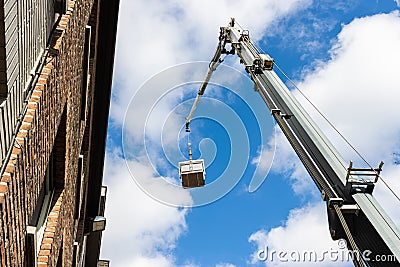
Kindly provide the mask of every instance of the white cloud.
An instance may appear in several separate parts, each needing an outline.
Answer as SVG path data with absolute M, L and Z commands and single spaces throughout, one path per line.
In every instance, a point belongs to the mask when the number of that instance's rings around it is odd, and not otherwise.
M 251 163 L 254 164 L 258 164 L 259 167 L 258 171 L 262 173 L 268 173 L 271 167 L 271 161 L 273 161 L 275 152 L 275 146 L 274 137 L 269 140 L 267 147 L 261 148 L 257 151 L 257 156 L 252 159 Z M 267 159 L 265 160 L 262 159 Z
M 400 21 L 399 12 L 394 12 L 390 14 L 382 14 L 355 20 L 348 25 L 344 26 L 338 37 L 337 43 L 331 51 L 332 58 L 327 62 L 322 63 L 315 71 L 306 76 L 303 82 L 298 85 L 311 100 L 367 159 L 376 168 L 381 159 L 387 164 L 383 168 L 392 168 L 392 153 L 399 150 L 400 119 L 398 121 L 400 92 L 399 88 L 400 84 L 397 73 L 400 68 Z M 278 131 L 276 159 L 273 165 L 273 171 L 291 171 L 291 176 L 295 183 L 295 192 L 307 191 L 310 187 L 306 185 L 310 179 L 303 179 L 305 173 L 301 163 L 297 160 L 283 135 Z M 299 94 L 296 89 L 294 93 L 313 118 L 317 122 L 344 157 L 346 161 L 352 160 L 361 165 L 361 161 L 321 118 Z
M 146 79 L 169 66 L 191 60 L 208 60 L 214 51 L 217 40 L 218 27 L 226 24 L 231 16 L 236 17 L 239 22 L 251 30 L 252 38 L 261 38 L 268 24 L 281 17 L 307 7 L 312 0 L 227 1 L 163 1 L 159 0 L 121 1 L 113 99 L 110 116 L 116 126 L 120 126 L 128 103 L 132 95 Z M 338 40 L 338 45 L 332 52 L 332 60 L 307 77 L 301 86 L 336 124 L 363 152 L 368 152 L 368 158 L 374 162 L 381 159 L 386 159 L 392 150 L 399 129 L 398 111 L 396 101 L 399 97 L 397 73 L 399 69 L 399 13 L 391 13 L 357 20 L 344 28 Z M 175 260 L 171 253 L 179 237 L 187 230 L 185 220 L 187 210 L 165 206 L 147 196 L 133 182 L 121 158 L 107 154 L 105 181 L 109 187 L 107 210 L 108 225 L 103 238 L 102 257 L 111 258 L 114 266 L 174 266 Z M 291 233 L 296 228 L 298 232 L 309 233 L 309 227 L 302 220 L 312 223 L 318 229 L 327 229 L 327 223 L 315 222 L 314 218 L 326 214 L 320 206 L 308 206 L 309 210 L 301 209 L 302 213 L 292 212 L 286 225 L 269 232 L 258 232 L 250 239 L 260 245 L 266 240 L 277 247 L 287 248 L 279 239 L 285 240 L 287 233 Z M 300 164 L 282 166 L 287 171 L 294 170 L 296 192 L 303 192 L 309 188 L 311 181 L 305 174 Z M 142 178 L 150 179 L 161 192 L 165 189 L 155 181 L 151 167 L 132 161 Z M 281 137 L 281 163 L 292 164 L 293 155 Z M 328 233 L 311 237 L 324 243 L 330 237 Z M 154 103 L 150 89 L 142 101 Z M 148 114 L 138 112 L 135 116 L 140 120 Z M 132 127 L 132 131 L 142 134 L 142 130 Z M 180 195 L 183 202 L 188 200 L 188 196 Z M 163 110 L 174 102 L 168 102 Z M 302 227 L 293 227 L 297 222 Z M 376 129 L 384 129 L 377 134 Z M 355 127 L 356 123 L 364 127 Z
M 266 266 L 308 266 L 312 265 L 325 266 L 353 266 L 347 260 L 346 252 L 341 250 L 338 246 L 337 242 L 331 240 L 328 229 L 325 203 L 321 203 L 311 204 L 301 208 L 292 210 L 284 224 L 269 231 L 264 230 L 260 230 L 252 234 L 249 238 L 249 242 L 256 243 L 257 249 L 251 257 L 251 264 L 260 263 L 260 259 L 264 261 Z M 336 251 L 338 258 L 328 256 L 330 251 Z M 311 260 L 307 260 L 311 254 L 312 256 Z M 287 254 L 278 256 L 282 252 Z
M 261 151 L 258 151 L 258 155 L 252 159 L 252 164 L 260 163 L 258 171 L 261 173 L 269 173 L 270 170 L 274 173 L 283 175 L 281 177 L 286 177 L 291 180 L 292 189 L 296 195 L 304 196 L 305 195 L 320 199 L 320 193 L 301 162 L 277 124 L 275 127 L 275 136 L 269 140 L 268 146 Z M 261 152 L 265 159 L 273 159 L 272 166 L 268 160 L 259 161 Z
M 272 0 L 264 1 L 260 0 L 254 1 L 233 1 L 225 0 L 216 2 L 211 0 L 201 1 L 170 1 L 149 0 L 145 1 L 121 1 L 117 46 L 115 74 L 116 85 L 113 93 L 114 97 L 110 114 L 115 123 L 120 124 L 131 96 L 144 81 L 153 75 L 168 67 L 179 63 L 197 60 L 209 60 L 214 52 L 218 39 L 219 27 L 227 25 L 231 17 L 236 17 L 238 22 L 250 30 L 254 39 L 261 39 L 268 24 L 277 19 L 305 8 L 310 4 L 312 0 L 294 0 L 284 1 Z
M 398 5 L 396 6 L 400 7 L 400 0 L 394 0 L 394 2 Z
M 400 68 L 400 52 L 398 48 L 400 44 L 400 20 L 398 12 L 389 13 L 355 20 L 350 24 L 345 26 L 339 35 L 337 45 L 331 50 L 332 59 L 307 77 L 300 85 L 312 101 L 317 104 L 334 124 L 362 153 L 367 155 L 368 159 L 376 165 L 381 159 L 385 159 L 392 154 L 394 146 L 399 143 L 400 121 L 396 118 L 400 108 L 397 101 L 400 97 L 399 84 L 397 73 Z M 347 150 L 341 149 L 344 145 L 337 143 L 336 145 L 342 152 L 346 158 L 355 157 Z M 311 116 L 318 118 L 314 111 Z M 323 128 L 329 128 L 323 124 Z
M 400 227 L 400 219 L 399 202 L 389 190 L 380 180 L 377 187 L 376 187 L 374 195 L 378 201 L 388 213 L 397 225 Z M 400 169 L 398 165 L 389 165 L 384 168 L 385 170 L 384 174 L 382 175 L 385 180 L 394 191 L 400 196 L 400 180 L 397 178 L 400 177 Z
M 118 127 L 122 125 L 125 112 L 132 96 L 144 81 L 167 67 L 192 60 L 209 60 L 216 46 L 220 26 L 227 25 L 231 16 L 237 17 L 240 23 L 250 28 L 261 38 L 263 30 L 270 21 L 306 6 L 311 0 L 292 0 L 283 2 L 276 0 L 247 2 L 243 1 L 177 1 L 146 0 L 136 1 L 121 1 L 118 31 L 113 94 L 110 113 L 111 127 Z M 102 252 L 102 257 L 111 258 L 114 266 L 174 266 L 174 260 L 171 253 L 179 236 L 186 231 L 185 217 L 188 210 L 169 207 L 157 202 L 141 191 L 133 181 L 121 157 L 108 153 L 105 169 L 105 183 L 108 184 L 109 192 L 106 211 L 108 220 L 107 229 L 104 233 Z M 139 146 L 143 136 L 143 126 L 148 114 L 146 108 L 157 101 L 161 89 L 170 89 L 161 80 L 152 84 L 153 88 L 149 88 L 143 95 L 136 108 L 128 132 L 132 137 L 129 149 L 135 153 L 135 157 L 129 162 L 130 168 L 134 168 L 136 177 L 161 194 L 173 194 L 183 203 L 190 201 L 190 196 L 176 190 L 171 186 L 158 182 L 151 166 L 133 160 L 139 160 L 144 154 L 144 147 Z M 162 103 L 156 113 L 165 116 L 176 103 L 173 99 Z M 151 128 L 163 121 L 165 117 L 150 117 L 151 122 L 149 130 L 150 136 L 157 136 L 157 129 Z M 168 77 L 167 81 L 175 86 L 174 82 L 182 80 L 179 74 Z M 168 127 L 177 128 L 172 120 Z M 173 96 L 177 99 L 181 98 L 180 94 Z M 264 15 L 254 16 L 254 12 Z M 171 136 L 166 136 L 167 140 L 171 140 Z
M 254 34 L 253 39 L 260 39 L 268 25 L 275 20 L 305 8 L 311 4 L 312 0 L 292 0 L 283 2 L 276 0 L 246 2 L 237 0 L 231 1 L 177 1 L 146 0 L 148 1 L 122 1 L 118 33 L 115 72 L 115 83 L 110 113 L 111 123 L 114 127 L 122 125 L 125 114 L 127 119 L 124 126 L 124 151 L 130 153 L 129 160 L 145 155 L 143 144 L 145 129 L 146 138 L 150 138 L 146 152 L 151 156 L 166 152 L 158 150 L 162 131 L 162 146 L 170 151 L 179 150 L 176 144 L 179 139 L 178 132 L 184 121 L 182 114 L 166 117 L 169 113 L 182 99 L 182 92 L 177 90 L 165 97 L 167 91 L 186 81 L 194 81 L 187 79 L 187 70 L 176 68 L 171 72 L 161 72 L 167 68 L 176 64 L 196 60 L 209 60 L 214 51 L 218 41 L 219 27 L 228 24 L 231 17 L 236 17 L 238 21 Z M 203 80 L 205 69 L 192 71 L 192 78 L 197 81 Z M 158 169 L 166 169 L 167 165 L 163 164 L 163 160 L 152 160 Z M 133 94 L 138 100 L 127 108 Z M 220 79 L 224 80 L 223 75 L 219 75 Z M 262 15 L 254 16 L 255 12 Z M 174 153 L 178 155 L 183 159 L 183 155 Z M 153 148 L 151 143 L 157 144 Z M 154 107 L 153 113 L 149 111 Z
M 327 116 L 333 123 L 361 152 L 376 167 L 381 159 L 387 163 L 384 167 L 383 175 L 394 190 L 400 193 L 400 183 L 397 178 L 400 174 L 400 167 L 393 163 L 392 153 L 399 151 L 400 120 L 397 118 L 400 113 L 400 106 L 398 102 L 400 95 L 398 73 L 400 66 L 400 20 L 399 11 L 388 14 L 382 14 L 355 20 L 348 25 L 343 26 L 343 30 L 339 34 L 336 46 L 331 50 L 332 59 L 322 64 L 313 72 L 306 76 L 303 82 L 299 86 L 309 97 Z M 249 241 L 256 242 L 258 249 L 263 249 L 266 244 L 271 249 L 287 251 L 311 249 L 319 251 L 323 249 L 329 249 L 332 245 L 329 235 L 326 217 L 326 207 L 320 203 L 306 206 L 300 209 L 292 210 L 284 225 L 267 231 L 261 229 L 250 236 Z M 296 157 L 282 133 L 278 133 L 276 140 L 277 144 L 277 150 L 273 167 L 276 172 L 289 171 L 289 175 L 294 182 L 294 191 L 298 193 L 307 193 L 313 186 L 309 185 L 310 180 L 300 162 Z M 400 214 L 398 202 L 380 181 L 374 193 L 381 204 L 395 221 L 400 225 Z M 359 163 L 356 157 L 328 128 L 304 100 L 300 100 L 308 110 L 313 118 L 318 120 L 319 124 L 347 160 L 353 160 Z M 257 251 L 252 258 L 254 264 L 257 260 Z M 267 266 L 279 265 L 282 263 L 276 262 Z
M 315 197 L 319 196 L 319 195 L 314 184 L 303 165 L 296 154 L 294 152 L 288 141 L 278 126 L 276 126 L 275 137 L 276 147 L 271 146 L 268 148 L 264 149 L 263 153 L 266 155 L 273 155 L 273 162 L 271 168 L 271 172 L 282 174 L 283 177 L 287 177 L 291 179 L 293 192 L 294 191 L 297 195 L 301 195 L 305 194 L 310 195 L 311 193 Z M 269 166 L 264 163 L 260 166 L 263 168 L 259 171 L 263 170 L 268 171 Z M 257 158 L 253 159 L 253 163 L 256 162 Z
M 116 155 L 108 153 L 106 163 L 105 182 L 108 186 L 108 192 L 106 205 L 107 229 L 103 234 L 102 257 L 111 259 L 113 266 L 174 266 L 174 259 L 169 253 L 173 250 L 178 237 L 187 230 L 185 217 L 188 211 L 187 209 L 181 209 L 167 206 L 152 199 L 141 190 L 132 179 L 123 159 Z M 139 163 L 135 163 L 136 173 L 140 173 L 143 179 L 157 183 L 157 179 L 153 174 L 151 169 Z M 164 185 L 163 190 L 175 195 L 177 199 L 181 199 L 183 203 L 187 202 L 189 197 L 186 192 L 171 191 Z
M 305 78 L 304 82 L 300 85 L 312 101 L 317 104 L 330 120 L 373 166 L 377 167 L 381 159 L 385 162 L 383 175 L 398 193 L 400 188 L 396 178 L 400 173 L 399 165 L 394 165 L 392 156 L 394 152 L 399 151 L 400 120 L 398 118 L 400 107 L 398 100 L 400 96 L 398 73 L 400 66 L 400 15 L 398 11 L 388 14 L 383 14 L 357 19 L 345 26 L 339 35 L 337 45 L 331 50 L 332 59 L 324 65 L 320 66 L 316 71 Z M 319 116 L 314 112 L 310 112 L 313 118 L 318 118 L 321 126 L 347 161 L 353 160 L 360 167 L 366 167 L 354 152 L 350 150 L 328 126 L 320 120 Z M 393 217 L 398 217 L 400 210 L 391 208 L 391 201 L 385 201 L 386 197 L 380 196 L 388 193 L 383 184 L 379 182 L 375 195 L 382 200 L 382 204 Z M 303 99 L 303 104 L 307 106 Z

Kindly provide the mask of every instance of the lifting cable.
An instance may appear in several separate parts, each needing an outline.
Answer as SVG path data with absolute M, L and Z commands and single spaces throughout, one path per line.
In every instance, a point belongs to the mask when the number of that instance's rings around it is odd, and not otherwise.
M 187 134 L 187 143 L 189 158 L 189 159 L 191 163 L 193 158 L 192 157 L 191 143 L 190 140 L 190 131 L 188 131 Z
M 358 251 L 360 254 L 357 253 L 355 257 L 356 257 L 353 261 L 358 264 L 357 267 L 362 267 L 366 266 L 363 261 L 362 258 L 361 251 L 356 244 L 349 227 L 343 215 L 343 213 L 339 206 L 337 204 L 333 205 L 333 206 L 337 214 L 342 225 L 349 242 L 351 247 L 353 251 Z
M 371 168 L 371 169 L 390 191 L 395 197 L 398 201 L 400 201 L 400 197 L 390 186 L 385 180 L 372 166 L 365 158 L 346 138 L 334 125 L 327 117 L 307 96 L 297 85 L 294 81 L 289 78 L 287 74 L 275 63 L 274 65 L 284 76 L 299 92 L 306 100 L 317 112 L 329 125 L 344 141 L 360 158 L 367 166 Z M 347 171 L 347 167 L 342 164 L 340 160 L 339 161 L 346 171 Z M 333 152 L 330 146 L 328 144 L 328 148 Z M 324 138 L 323 137 L 322 139 L 325 144 L 326 142 Z M 332 154 L 336 155 L 335 153 Z

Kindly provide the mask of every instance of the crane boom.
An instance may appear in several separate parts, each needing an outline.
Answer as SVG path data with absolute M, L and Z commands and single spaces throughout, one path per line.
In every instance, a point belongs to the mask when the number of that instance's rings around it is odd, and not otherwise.
M 197 97 L 186 122 L 187 131 L 189 128 L 189 124 L 201 96 L 204 92 L 213 72 L 222 60 L 219 58 L 223 54 L 232 54 L 236 52 L 244 66 L 246 71 L 254 82 L 256 91 L 261 95 L 269 110 L 320 191 L 327 206 L 328 219 L 331 236 L 334 240 L 345 239 L 354 256 L 353 261 L 356 266 L 400 266 L 400 232 L 396 225 L 389 217 L 372 194 L 374 188 L 374 184 L 378 179 L 383 163 L 377 169 L 367 168 L 353 168 L 351 162 L 349 167 L 339 153 L 273 70 L 273 60 L 269 55 L 260 53 L 250 40 L 248 31 L 236 28 L 234 18 L 228 26 L 220 28 L 219 45 L 210 64 L 205 80 L 199 89 Z M 382 255 L 394 257 L 392 261 L 379 261 L 374 259 Z M 228 50 L 224 47 L 229 43 L 232 49 Z
M 223 60 L 221 58 L 222 53 L 226 54 L 230 52 L 225 50 L 226 40 L 222 35 L 220 35 L 220 39 L 216 50 L 212 59 L 209 64 L 206 75 L 199 89 L 196 97 L 189 114 L 187 118 L 186 119 L 186 131 L 190 133 L 190 130 L 189 125 L 195 111 L 196 110 L 201 97 L 203 95 L 206 88 L 211 78 L 212 74 Z

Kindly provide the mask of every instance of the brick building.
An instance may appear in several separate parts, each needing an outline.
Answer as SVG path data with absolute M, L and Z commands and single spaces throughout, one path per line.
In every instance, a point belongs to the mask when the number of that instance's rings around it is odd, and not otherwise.
M 0 0 L 0 161 L 1 167 L 0 180 L 0 266 L 98 266 L 101 232 L 105 225 L 104 210 L 106 187 L 102 186 L 102 179 L 108 116 L 119 3 L 117 0 Z

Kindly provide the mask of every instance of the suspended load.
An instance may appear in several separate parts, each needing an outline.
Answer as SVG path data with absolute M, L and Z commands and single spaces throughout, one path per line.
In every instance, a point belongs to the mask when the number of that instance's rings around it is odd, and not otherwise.
M 181 180 L 183 189 L 184 188 L 190 188 L 201 187 L 205 185 L 205 172 L 204 161 L 203 159 L 200 159 L 196 160 L 192 160 L 181 162 L 179 162 L 179 173 Z

